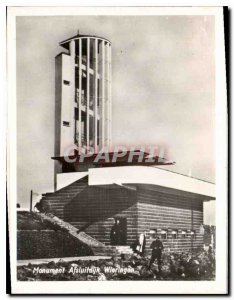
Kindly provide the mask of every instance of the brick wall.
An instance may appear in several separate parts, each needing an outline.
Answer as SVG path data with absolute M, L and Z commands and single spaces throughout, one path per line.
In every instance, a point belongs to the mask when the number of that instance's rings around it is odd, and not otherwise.
M 159 231 L 164 229 L 167 233 L 167 238 L 162 240 L 166 251 L 182 251 L 202 247 L 203 243 L 203 236 L 200 232 L 200 229 L 203 223 L 203 203 L 201 199 L 197 199 L 193 197 L 188 197 L 178 196 L 172 193 L 165 193 L 156 191 L 150 186 L 138 187 L 138 201 L 137 205 L 138 219 L 138 235 L 145 230 L 149 231 L 154 229 Z M 147 233 L 147 247 L 148 250 L 153 239 L 151 235 Z M 189 230 L 196 232 L 195 238 L 192 238 Z M 172 231 L 177 232 L 177 238 L 173 238 Z M 182 236 L 182 231 L 186 231 L 186 236 Z
M 99 186 L 89 186 L 87 177 L 60 190 L 53 194 L 49 195 L 43 199 L 44 207 L 54 214 L 90 235 L 101 242 L 106 244 L 110 244 L 110 233 L 111 229 L 114 224 L 114 218 L 119 217 L 127 217 L 127 245 L 131 245 L 135 241 L 139 234 L 145 230 L 149 231 L 153 229 L 164 229 L 168 230 L 168 234 L 167 239 L 163 240 L 165 251 L 173 250 L 180 251 L 198 248 L 203 245 L 203 236 L 200 232 L 200 227 L 203 223 L 203 203 L 199 196 L 190 195 L 186 195 L 182 192 L 178 193 L 171 191 L 166 193 L 157 187 L 150 185 L 138 185 L 136 190 L 132 189 L 128 189 L 117 185 Z M 181 233 L 182 230 L 186 231 L 191 230 L 196 231 L 196 236 L 193 240 L 189 232 L 184 239 Z M 147 234 L 147 248 L 149 252 L 149 247 L 153 239 Z M 178 232 L 177 238 L 172 238 L 170 229 Z

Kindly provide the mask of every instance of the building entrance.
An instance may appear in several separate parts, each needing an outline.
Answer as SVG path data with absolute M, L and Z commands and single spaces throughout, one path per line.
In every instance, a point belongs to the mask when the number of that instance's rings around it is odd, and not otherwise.
M 113 227 L 112 228 L 110 237 L 111 239 L 111 244 L 114 245 L 126 245 L 127 237 L 127 219 L 122 217 L 118 217 L 116 218 L 115 219 L 115 223 Z

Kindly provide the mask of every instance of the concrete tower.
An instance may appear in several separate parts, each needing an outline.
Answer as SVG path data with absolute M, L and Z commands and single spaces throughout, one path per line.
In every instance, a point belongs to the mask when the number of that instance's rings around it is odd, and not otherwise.
M 57 55 L 55 60 L 56 66 L 56 81 L 55 104 L 55 156 L 60 157 L 65 156 L 66 149 L 71 148 L 75 145 L 84 149 L 92 146 L 96 152 L 105 146 L 109 147 L 111 143 L 111 44 L 107 39 L 95 36 L 83 35 L 79 34 L 60 43 L 60 45 L 67 50 Z

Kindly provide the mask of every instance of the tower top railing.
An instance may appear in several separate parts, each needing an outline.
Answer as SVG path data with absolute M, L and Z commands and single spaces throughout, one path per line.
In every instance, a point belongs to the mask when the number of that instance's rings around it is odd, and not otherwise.
M 110 44 L 111 46 L 111 42 L 108 39 L 101 37 L 93 35 L 83 35 L 79 34 L 77 35 L 76 35 L 59 43 L 59 45 L 63 47 L 68 50 L 69 48 L 69 42 L 73 40 L 86 39 L 90 38 L 91 40 L 91 38 L 100 40 L 105 41 L 105 42 Z

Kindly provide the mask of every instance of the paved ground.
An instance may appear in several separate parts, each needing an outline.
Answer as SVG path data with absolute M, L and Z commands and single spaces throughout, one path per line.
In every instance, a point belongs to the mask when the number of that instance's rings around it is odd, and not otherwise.
M 109 256 L 85 256 L 81 257 L 73 257 L 57 258 L 39 259 L 20 260 L 17 261 L 17 266 L 19 266 L 28 265 L 29 263 L 37 265 L 40 264 L 44 263 L 48 263 L 52 261 L 53 261 L 56 263 L 60 260 L 68 262 L 70 261 L 81 260 L 92 260 L 107 259 L 111 259 L 111 257 Z

